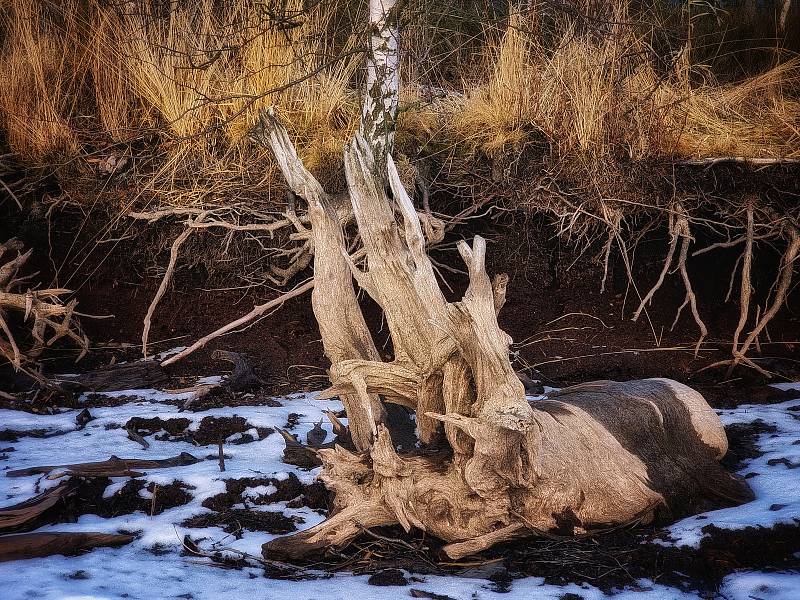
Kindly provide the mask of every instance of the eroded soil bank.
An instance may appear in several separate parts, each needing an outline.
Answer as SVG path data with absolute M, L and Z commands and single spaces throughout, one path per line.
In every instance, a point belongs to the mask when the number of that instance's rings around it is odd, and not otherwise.
M 740 312 L 735 299 L 726 302 L 738 251 L 725 249 L 692 258 L 689 267 L 702 316 L 710 332 L 697 357 L 693 347 L 700 334 L 688 310 L 672 325 L 685 294 L 678 274 L 671 274 L 637 323 L 630 320 L 642 297 L 659 276 L 669 239 L 666 231 L 649 234 L 637 246 L 630 279 L 622 257 L 612 252 L 605 292 L 601 292 L 603 276 L 602 245 L 583 248 L 561 241 L 547 222 L 528 218 L 524 221 L 492 223 L 489 219 L 469 223 L 452 234 L 453 240 L 478 232 L 489 237 L 489 271 L 509 273 L 508 298 L 500 317 L 500 325 L 514 338 L 515 368 L 546 385 L 561 385 L 594 379 L 629 379 L 655 376 L 670 377 L 700 388 L 714 405 L 733 405 L 741 400 L 768 399 L 775 394 L 763 388 L 764 378 L 742 368 L 726 380 L 724 369 L 702 371 L 706 365 L 730 357 L 730 345 Z M 114 316 L 102 320 L 82 319 L 95 350 L 76 367 L 70 363 L 77 353 L 65 348 L 51 353 L 45 362 L 45 372 L 71 372 L 140 356 L 142 321 L 163 274 L 173 229 L 157 224 L 129 232 L 127 238 L 98 245 L 95 240 L 108 223 L 109 215 L 65 211 L 57 221 L 49 223 L 40 210 L 18 211 L 5 204 L 0 222 L 0 240 L 17 236 L 36 251 L 33 258 L 40 282 L 75 288 L 82 313 Z M 324 387 L 326 362 L 308 295 L 288 300 L 280 310 L 239 331 L 218 339 L 169 370 L 175 376 L 215 372 L 230 366 L 211 359 L 215 348 L 243 353 L 272 392 L 285 393 Z M 236 273 L 220 271 L 219 262 L 239 265 L 259 260 L 258 255 L 219 256 L 224 240 L 210 237 L 196 252 L 192 265 L 179 268 L 155 315 L 150 336 L 154 352 L 189 343 L 248 312 L 252 306 L 279 295 L 268 286 L 246 287 Z M 797 289 L 760 338 L 759 365 L 776 374 L 774 382 L 800 378 L 800 315 L 796 311 Z M 778 269 L 779 254 L 765 252 L 753 271 L 756 288 L 765 290 Z M 381 350 L 391 357 L 391 345 L 377 308 L 366 299 L 368 320 Z M 440 269 L 455 297 L 464 291 L 466 276 Z M 445 267 L 459 267 L 456 253 L 446 247 L 433 255 Z M 763 306 L 765 299 L 755 295 L 752 304 Z M 6 381 L 14 375 L 0 367 Z

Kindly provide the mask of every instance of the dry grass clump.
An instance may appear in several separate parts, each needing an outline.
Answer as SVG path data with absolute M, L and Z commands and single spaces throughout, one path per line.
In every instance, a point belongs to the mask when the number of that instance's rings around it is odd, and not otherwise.
M 135 0 L 118 6 L 102 2 L 68 0 L 57 5 L 23 0 L 9 4 L 0 19 L 4 39 L 0 67 L 0 114 L 9 147 L 31 163 L 46 165 L 57 159 L 101 155 L 115 144 L 158 145 L 161 162 L 145 169 L 147 189 L 186 189 L 185 195 L 170 193 L 171 201 L 198 202 L 197 185 L 182 186 L 183 180 L 234 181 L 243 163 L 268 172 L 268 159 L 245 140 L 262 107 L 278 105 L 306 164 L 324 179 L 339 171 L 340 149 L 358 120 L 361 16 L 347 0 L 326 0 L 309 6 L 300 0 L 285 2 L 192 0 L 166 5 Z M 477 15 L 469 2 L 423 3 L 416 0 L 409 5 L 407 76 L 399 140 L 418 141 L 438 134 L 459 153 L 497 157 L 539 144 L 552 164 L 600 172 L 621 161 L 718 156 L 796 157 L 800 151 L 797 87 L 800 64 L 797 59 L 781 61 L 753 76 L 723 83 L 711 66 L 692 63 L 710 52 L 699 42 L 711 36 L 711 19 L 688 11 L 689 36 L 682 47 L 662 49 L 665 31 L 673 31 L 685 14 L 659 5 L 650 13 L 633 15 L 628 2 L 583 3 L 558 11 L 539 4 L 522 14 Z M 429 90 L 451 91 L 460 72 L 463 92 L 433 101 Z M 425 144 L 400 144 L 415 150 Z
M 760 74 L 727 84 L 720 84 L 708 69 L 691 65 L 679 56 L 668 70 L 660 70 L 651 58 L 654 54 L 648 34 L 639 33 L 634 27 L 620 26 L 599 35 L 596 31 L 580 31 L 572 20 L 556 23 L 556 30 L 545 34 L 536 14 L 515 18 L 496 43 L 487 49 L 483 71 L 488 74 L 483 81 L 473 82 L 465 97 L 452 106 L 453 137 L 472 150 L 491 156 L 520 150 L 523 146 L 543 139 L 558 162 L 607 165 L 609 160 L 625 161 L 658 158 L 682 158 L 720 156 L 791 158 L 800 153 L 800 104 L 797 96 L 800 61 L 795 59 L 780 63 Z
M 707 83 L 700 87 L 692 88 L 670 114 L 669 128 L 671 133 L 669 140 L 674 154 L 687 157 L 730 156 L 780 158 L 800 158 L 800 97 L 796 94 L 800 86 L 800 59 L 795 58 L 779 64 L 761 74 L 731 84 L 717 84 Z
M 47 18 L 41 18 L 44 11 L 34 2 L 6 3 L 0 17 L 0 57 L 0 122 L 10 149 L 29 161 L 37 162 L 50 159 L 62 154 L 75 154 L 78 149 L 78 140 L 70 119 L 79 109 L 79 97 L 87 70 L 86 55 L 74 49 L 65 49 L 65 34 L 77 36 L 79 25 L 72 17 L 77 9 L 77 3 L 65 2 L 64 15 L 49 14 Z
M 209 179 L 238 177 L 232 170 L 240 167 L 243 151 L 253 160 L 260 160 L 263 153 L 241 146 L 263 107 L 278 104 L 297 137 L 309 166 L 326 170 L 358 118 L 357 95 L 351 83 L 361 55 L 355 51 L 356 36 L 335 31 L 346 1 L 329 0 L 306 10 L 303 2 L 265 3 L 254 0 L 239 0 L 222 4 L 209 0 L 193 0 L 166 6 L 147 2 L 132 2 L 119 7 L 98 2 L 66 2 L 53 7 L 31 0 L 19 0 L 0 19 L 0 27 L 4 35 L 0 65 L 0 115 L 10 148 L 32 164 L 46 165 L 61 158 L 88 157 L 94 149 L 112 144 L 159 140 L 163 162 L 154 172 L 168 176 L 169 185 L 179 187 L 184 176 L 195 177 L 202 168 Z M 165 188 L 152 180 L 146 185 Z

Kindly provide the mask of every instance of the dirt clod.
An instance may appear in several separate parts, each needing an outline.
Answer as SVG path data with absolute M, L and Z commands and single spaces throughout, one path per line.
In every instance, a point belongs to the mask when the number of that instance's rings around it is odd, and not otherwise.
M 367 582 L 369 585 L 378 586 L 405 586 L 409 583 L 403 572 L 398 569 L 385 569 L 370 576 Z
M 151 418 L 131 417 L 126 424 L 125 428 L 141 436 L 155 435 L 156 439 L 162 441 L 185 441 L 201 446 L 216 444 L 238 434 L 240 435 L 228 442 L 235 444 L 242 444 L 264 439 L 274 431 L 270 428 L 264 427 L 256 428 L 243 417 L 235 415 L 231 417 L 218 417 L 208 416 L 203 418 L 196 431 L 189 431 L 192 421 L 187 418 L 180 418 L 162 419 L 158 417 Z M 257 437 L 252 434 L 250 430 L 257 431 Z
M 288 517 L 279 512 L 267 511 L 258 511 L 242 509 L 228 509 L 224 511 L 193 516 L 183 521 L 180 526 L 190 528 L 221 527 L 225 532 L 233 535 L 237 539 L 241 539 L 244 530 L 253 531 L 261 531 L 273 534 L 287 534 L 296 530 L 296 524 L 305 522 L 300 517 Z
M 295 507 L 303 506 L 317 510 L 326 510 L 329 505 L 329 493 L 321 482 L 306 484 L 301 483 L 295 474 L 291 473 L 288 478 L 281 480 L 270 478 L 254 478 L 232 479 L 226 480 L 226 492 L 211 497 L 203 501 L 202 506 L 217 511 L 228 510 L 236 504 L 245 503 L 243 496 L 246 489 L 261 486 L 275 486 L 276 492 L 255 498 L 250 496 L 246 500 L 249 505 L 265 505 L 277 502 L 293 502 Z

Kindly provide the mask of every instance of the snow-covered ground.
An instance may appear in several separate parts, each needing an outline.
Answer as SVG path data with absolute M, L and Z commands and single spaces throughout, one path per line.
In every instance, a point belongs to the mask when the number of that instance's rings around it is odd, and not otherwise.
M 521 598 L 607 598 L 606 593 L 587 585 L 554 586 L 532 577 L 512 581 L 510 593 L 501 594 L 489 580 L 466 577 L 408 574 L 409 585 L 389 588 L 369 585 L 366 576 L 320 574 L 318 579 L 295 581 L 266 579 L 261 568 L 223 569 L 204 558 L 181 555 L 183 534 L 190 533 L 206 549 L 216 544 L 257 556 L 263 543 L 275 536 L 266 533 L 245 531 L 240 540 L 215 527 L 188 530 L 178 525 L 191 516 L 212 512 L 200 505 L 205 499 L 225 491 L 224 479 L 251 477 L 283 479 L 293 472 L 304 484 L 313 481 L 318 471 L 297 469 L 281 462 L 284 441 L 277 433 L 248 444 L 225 444 L 226 471 L 221 473 L 216 460 L 207 459 L 190 466 L 154 470 L 142 478 L 162 486 L 178 480 L 191 486 L 192 501 L 154 516 L 139 512 L 106 518 L 85 514 L 75 523 L 42 527 L 39 531 L 66 531 L 137 532 L 136 541 L 124 547 L 99 549 L 77 557 L 52 556 L 48 558 L 0 563 L 0 600 L 122 598 L 250 599 L 375 598 L 447 597 L 455 599 Z M 204 417 L 240 415 L 254 427 L 284 427 L 291 412 L 301 416 L 293 431 L 301 440 L 326 411 L 342 408 L 333 401 L 315 402 L 313 394 L 299 394 L 279 399 L 281 407 L 251 406 L 220 408 L 197 413 L 181 412 L 166 400 L 187 397 L 153 390 L 138 390 L 108 394 L 112 396 L 134 396 L 137 400 L 115 407 L 89 409 L 95 419 L 79 430 L 75 422 L 77 409 L 49 417 L 0 409 L 0 429 L 60 432 L 55 437 L 20 437 L 18 441 L 0 443 L 0 449 L 11 446 L 0 463 L 0 506 L 15 504 L 58 482 L 36 476 L 12 478 L 2 476 L 2 471 L 34 466 L 105 460 L 112 454 L 128 458 L 165 458 L 186 451 L 201 459 L 215 452 L 214 446 L 197 448 L 188 442 L 146 438 L 151 445 L 147 451 L 126 436 L 124 426 L 131 417 L 188 418 L 195 429 Z M 719 412 L 725 424 L 752 422 L 759 419 L 777 430 L 761 435 L 757 443 L 764 455 L 748 461 L 742 469 L 756 493 L 756 500 L 744 506 L 715 511 L 680 521 L 668 529 L 675 544 L 698 545 L 703 535 L 702 528 L 710 524 L 729 529 L 800 521 L 800 468 L 800 441 L 800 399 L 775 405 L 742 407 Z M 800 600 L 800 573 L 742 572 L 729 575 L 721 585 L 720 597 L 730 600 Z M 634 588 L 618 591 L 613 598 L 691 599 L 699 596 L 641 579 Z M 309 508 L 287 508 L 285 502 L 256 508 L 277 510 L 300 521 L 300 529 L 317 524 L 323 517 Z M 256 499 L 275 490 L 267 485 L 246 490 L 245 496 Z M 128 478 L 117 478 L 104 495 L 115 494 Z M 327 418 L 322 423 L 332 437 Z

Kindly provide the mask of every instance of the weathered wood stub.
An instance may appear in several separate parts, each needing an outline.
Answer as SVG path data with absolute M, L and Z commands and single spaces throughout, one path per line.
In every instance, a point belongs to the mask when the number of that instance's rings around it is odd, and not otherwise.
M 612 526 L 649 521 L 662 512 L 682 512 L 713 503 L 737 503 L 752 498 L 747 484 L 726 472 L 717 462 L 727 451 L 726 435 L 718 418 L 699 393 L 675 381 L 656 379 L 623 383 L 601 381 L 563 389 L 543 401 L 529 402 L 508 357 L 511 339 L 498 325 L 497 316 L 503 306 L 508 277 L 502 273 L 491 279 L 486 269 L 486 242 L 478 236 L 457 246 L 469 274 L 469 287 L 461 300 L 448 303 L 438 284 L 425 244 L 442 231 L 427 212 L 418 213 L 402 184 L 391 155 L 393 129 L 397 111 L 398 64 L 394 1 L 371 1 L 372 48 L 368 59 L 368 87 L 361 127 L 343 153 L 350 205 L 342 210 L 303 166 L 287 133 L 272 110 L 265 112 L 251 137 L 271 149 L 291 191 L 307 202 L 314 247 L 314 287 L 312 303 L 330 365 L 331 386 L 320 398 L 339 396 L 345 404 L 354 451 L 338 447 L 319 450 L 324 464 L 321 478 L 335 493 L 335 508 L 326 522 L 300 533 L 264 544 L 264 556 L 300 557 L 314 551 L 346 543 L 366 528 L 396 524 L 421 529 L 446 541 L 445 551 L 452 559 L 475 553 L 501 541 L 527 535 L 578 534 Z M 386 423 L 385 403 L 396 403 L 414 410 L 422 451 L 398 453 Z M 353 281 L 382 308 L 391 337 L 394 360 L 383 362 L 362 315 Z M 354 220 L 362 245 L 349 253 L 342 223 Z

